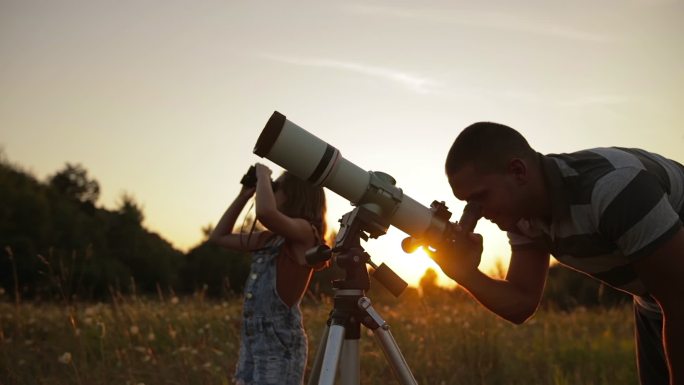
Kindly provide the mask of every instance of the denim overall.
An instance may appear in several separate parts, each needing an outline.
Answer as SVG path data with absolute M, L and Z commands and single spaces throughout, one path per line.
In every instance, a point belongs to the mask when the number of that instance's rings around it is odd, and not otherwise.
M 282 236 L 274 236 L 264 247 L 253 252 L 250 272 L 244 290 L 243 320 L 238 364 L 235 375 L 235 381 L 247 384 L 260 384 L 299 385 L 303 384 L 303 377 L 307 353 L 307 339 L 302 323 L 302 315 L 298 303 L 289 308 L 282 300 L 276 290 L 276 259 L 285 240 Z

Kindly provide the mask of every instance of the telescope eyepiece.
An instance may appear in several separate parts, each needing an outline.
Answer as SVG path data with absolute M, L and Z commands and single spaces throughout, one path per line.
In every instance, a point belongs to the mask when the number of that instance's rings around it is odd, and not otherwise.
M 467 232 L 473 232 L 478 220 L 482 217 L 482 209 L 480 205 L 473 202 L 469 202 L 466 206 L 458 223 L 461 227 L 462 231 Z

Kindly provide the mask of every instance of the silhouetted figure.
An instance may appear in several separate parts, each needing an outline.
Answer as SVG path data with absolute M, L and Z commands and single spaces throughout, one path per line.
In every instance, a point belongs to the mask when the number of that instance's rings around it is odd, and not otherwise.
M 210 238 L 214 242 L 229 249 L 253 252 L 251 268 L 244 291 L 243 320 L 238 364 L 234 378 L 238 384 L 269 384 L 298 385 L 302 383 L 307 353 L 307 340 L 302 321 L 302 315 L 299 304 L 312 276 L 312 267 L 307 265 L 304 257 L 305 251 L 322 243 L 326 228 L 325 220 L 326 202 L 322 187 L 315 187 L 285 171 L 274 183 L 270 180 L 271 170 L 262 164 L 256 164 L 256 187 L 244 187 L 221 218 Z M 255 192 L 256 217 L 267 230 L 244 234 L 234 231 L 235 222 L 242 209 Z
M 516 324 L 524 322 L 534 314 L 540 302 L 548 271 L 550 254 L 563 264 L 585 273 L 613 287 L 633 295 L 639 372 L 642 384 L 684 384 L 684 230 L 681 225 L 684 215 L 684 165 L 644 150 L 619 148 L 598 148 L 566 154 L 543 155 L 532 149 L 522 135 L 510 127 L 494 123 L 480 122 L 467 127 L 458 135 L 447 156 L 445 170 L 454 195 L 460 200 L 479 203 L 483 210 L 483 216 L 508 233 L 512 253 L 506 279 L 494 279 L 478 270 L 482 249 L 482 236 L 470 233 L 466 244 L 443 243 L 432 256 L 446 274 L 468 290 L 470 294 L 491 311 Z

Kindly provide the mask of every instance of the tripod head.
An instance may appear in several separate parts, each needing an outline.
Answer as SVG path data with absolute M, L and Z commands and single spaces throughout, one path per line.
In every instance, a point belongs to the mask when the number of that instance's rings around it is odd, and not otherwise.
M 370 256 L 359 243 L 362 238 L 365 242 L 370 238 L 377 238 L 386 233 L 390 225 L 389 221 L 372 211 L 372 207 L 361 205 L 344 215 L 340 220 L 340 228 L 336 238 L 334 247 L 331 249 L 325 245 L 321 245 L 306 252 L 306 262 L 312 265 L 329 260 L 334 257 L 334 262 L 345 271 L 345 279 L 333 281 L 333 287 L 337 289 L 345 289 L 368 290 L 370 286 L 370 279 L 366 264 L 370 264 L 375 270 L 373 276 L 395 296 L 399 296 L 408 284 L 395 273 L 385 263 L 378 266 L 373 263 Z

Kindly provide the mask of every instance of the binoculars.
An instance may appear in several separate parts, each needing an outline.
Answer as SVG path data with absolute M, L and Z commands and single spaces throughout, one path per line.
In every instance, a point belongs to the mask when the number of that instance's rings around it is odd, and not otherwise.
M 245 188 L 252 188 L 256 187 L 257 179 L 256 172 L 256 168 L 253 164 L 243 176 L 240 182 Z M 273 191 L 277 191 L 278 183 L 272 180 L 271 179 L 271 186 Z

